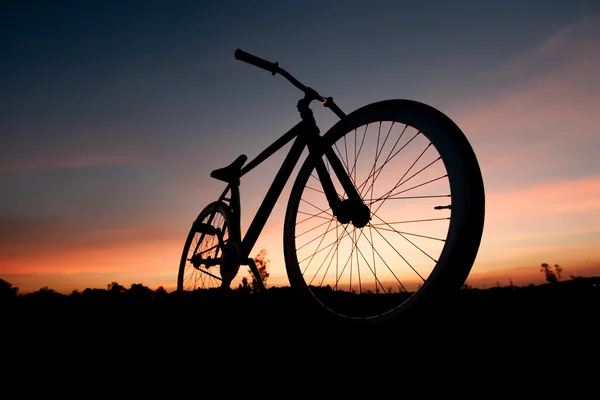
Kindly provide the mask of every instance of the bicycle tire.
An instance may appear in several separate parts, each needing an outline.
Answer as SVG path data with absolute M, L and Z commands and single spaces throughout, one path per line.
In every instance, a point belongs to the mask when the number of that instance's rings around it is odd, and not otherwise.
M 284 256 L 290 285 L 322 310 L 341 319 L 369 323 L 384 322 L 414 313 L 436 304 L 465 283 L 477 255 L 483 231 L 485 208 L 484 185 L 479 165 L 473 149 L 461 129 L 447 116 L 431 106 L 413 100 L 387 100 L 363 106 L 336 123 L 323 137 L 326 148 L 333 148 L 340 159 L 344 158 L 342 143 L 346 148 L 346 159 L 354 137 L 354 155 L 372 156 L 375 161 L 365 180 L 359 179 L 361 172 L 355 163 L 346 162 L 346 168 L 361 190 L 361 195 L 371 210 L 372 220 L 362 229 L 339 223 L 332 215 L 324 195 L 314 188 L 318 183 L 314 173 L 314 158 L 308 157 L 304 162 L 292 187 L 286 211 L 284 226 Z M 389 155 L 408 128 L 416 132 L 402 151 L 411 146 L 417 146 L 416 138 L 430 143 L 397 183 L 402 185 L 417 174 L 403 180 L 414 166 L 431 147 L 437 152 L 441 165 L 433 163 L 436 175 L 444 167 L 448 183 L 426 183 L 407 190 L 423 190 L 428 186 L 448 187 L 451 204 L 435 206 L 432 210 L 450 213 L 448 217 L 416 219 L 417 217 L 401 222 L 431 224 L 425 230 L 436 224 L 445 237 L 433 237 L 400 231 L 384 218 L 392 218 L 401 213 L 403 205 L 410 201 L 423 201 L 423 213 L 429 215 L 432 204 L 444 196 L 389 197 L 396 202 L 388 201 L 390 211 L 383 218 L 377 215 L 387 199 L 381 200 L 374 195 L 375 180 L 382 175 L 377 167 L 378 158 L 389 150 L 385 145 L 396 123 L 404 127 Z M 441 247 L 438 256 L 429 260 L 414 247 L 417 239 L 427 243 L 437 240 L 435 246 Z M 428 277 L 423 277 L 401 253 L 405 252 L 430 263 Z M 419 276 L 412 281 L 398 277 L 406 272 L 399 268 L 412 269 Z M 397 286 L 397 293 L 377 277 L 379 270 Z M 326 221 L 304 229 L 300 225 L 318 217 Z M 382 250 L 393 256 L 396 264 L 390 266 L 383 260 Z M 377 139 L 374 151 L 363 148 L 369 134 L 369 141 Z M 311 240 L 303 238 L 313 231 L 323 232 Z M 366 252 L 357 248 L 361 240 L 368 244 Z M 386 175 L 387 179 L 401 174 L 404 168 Z M 329 247 L 325 238 L 332 236 L 337 243 Z M 384 142 L 381 126 L 390 128 Z M 324 207 L 316 206 L 312 198 L 323 201 Z M 311 217 L 305 209 L 319 209 Z M 389 242 L 388 237 L 397 239 L 398 244 Z M 369 288 L 366 278 L 373 279 Z M 329 220 L 327 228 L 319 228 Z M 337 270 L 333 272 L 334 256 Z M 316 183 L 308 187 L 309 180 Z M 364 126 L 364 137 L 360 133 Z
M 208 235 L 198 232 L 197 223 L 207 223 L 215 228 L 220 229 L 223 233 L 223 240 L 225 244 L 231 240 L 234 241 L 239 238 L 228 237 L 231 233 L 229 228 L 233 220 L 230 209 L 226 204 L 217 201 L 209 204 L 202 210 L 192 225 L 185 242 L 179 266 L 177 284 L 177 291 L 193 291 L 199 289 L 209 289 L 222 287 L 223 279 L 220 265 L 216 265 L 208 267 L 204 266 L 194 267 L 189 259 L 200 252 L 204 252 L 207 257 L 217 258 L 223 255 L 223 250 L 217 239 L 214 235 Z

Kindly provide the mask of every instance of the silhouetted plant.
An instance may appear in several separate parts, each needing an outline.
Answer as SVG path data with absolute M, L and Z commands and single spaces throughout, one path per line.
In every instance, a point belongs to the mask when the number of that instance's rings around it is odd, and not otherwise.
M 267 271 L 268 265 L 269 267 L 270 260 L 266 259 L 266 255 L 267 253 L 265 249 L 262 249 L 259 253 L 254 259 L 256 265 L 260 276 L 266 288 L 266 283 L 268 278 L 270 274 Z M 257 292 L 260 287 L 258 282 L 253 274 L 251 274 L 252 279 L 251 283 L 252 291 Z
M 243 277 L 241 282 L 238 286 L 237 290 L 244 293 L 250 293 L 252 290 L 252 288 L 247 277 Z

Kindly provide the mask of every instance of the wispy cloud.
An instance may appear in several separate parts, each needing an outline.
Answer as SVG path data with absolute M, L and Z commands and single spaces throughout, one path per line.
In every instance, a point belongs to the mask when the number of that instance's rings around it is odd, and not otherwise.
M 594 75 L 594 70 L 589 68 L 598 60 L 598 46 L 600 42 L 600 14 L 595 14 L 569 24 L 539 42 L 525 51 L 514 56 L 491 70 L 482 71 L 481 77 L 488 80 L 498 93 L 510 92 L 515 84 L 523 83 L 542 76 L 557 76 L 578 68 L 583 68 L 588 76 Z
M 489 90 L 486 96 L 477 103 L 458 105 L 451 113 L 473 143 L 486 178 L 490 183 L 508 185 L 547 179 L 554 177 L 593 175 L 598 171 L 597 154 L 600 150 L 600 114 L 597 110 L 600 99 L 600 80 L 596 78 L 600 67 L 600 16 L 592 16 L 568 26 L 530 50 L 492 71 L 487 71 L 482 78 L 494 83 L 491 87 L 500 87 L 496 90 Z
M 582 213 L 597 217 L 596 222 L 600 223 L 600 214 L 596 211 L 600 209 L 600 176 L 594 177 L 538 184 L 523 188 L 498 192 L 492 190 L 488 193 L 490 204 L 495 210 L 494 216 L 498 219 L 531 217 L 545 219 L 567 215 L 573 215 L 577 213 Z
M 600 81 L 596 78 L 600 67 L 600 15 L 594 15 L 567 26 L 529 50 L 493 70 L 485 72 L 485 77 L 497 87 L 476 103 L 457 105 L 452 113 L 473 144 L 481 165 L 486 187 L 486 226 L 474 274 L 480 278 L 491 271 L 510 270 L 511 266 L 520 266 L 515 275 L 538 274 L 537 267 L 541 262 L 575 265 L 579 268 L 600 264 L 600 254 L 596 251 L 600 244 L 600 167 L 597 161 L 600 150 L 600 114 L 597 110 L 600 100 Z
M 115 249 L 123 246 L 142 247 L 152 243 L 160 243 L 166 241 L 182 241 L 186 232 L 180 230 L 176 224 L 168 224 L 173 220 L 167 216 L 157 216 L 143 220 L 141 216 L 127 221 L 110 221 L 106 223 L 96 220 L 81 221 L 73 218 L 41 217 L 0 217 L 0 261 L 18 261 L 25 255 L 30 258 L 34 256 L 46 256 L 50 258 L 63 253 L 87 252 L 100 254 L 108 249 Z
M 600 264 L 600 254 L 597 250 L 600 244 L 600 176 L 589 178 L 543 183 L 513 190 L 492 190 L 487 193 L 486 216 L 485 228 L 477 264 L 477 271 L 496 270 L 516 265 L 536 265 L 544 260 L 581 266 Z

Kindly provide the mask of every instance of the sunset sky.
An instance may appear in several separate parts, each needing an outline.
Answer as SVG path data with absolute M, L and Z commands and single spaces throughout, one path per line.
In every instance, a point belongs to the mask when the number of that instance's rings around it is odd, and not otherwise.
M 544 282 L 539 266 L 544 262 L 563 266 L 563 276 L 600 276 L 600 5 L 597 0 L 465 1 L 199 1 L 13 1 L 3 2 L 0 13 L 0 277 L 26 293 L 47 286 L 64 294 L 117 281 L 127 287 L 133 283 L 174 290 L 183 244 L 191 223 L 203 207 L 219 195 L 224 184 L 209 177 L 210 171 L 228 164 L 242 153 L 254 157 L 299 120 L 295 104 L 302 94 L 281 78 L 233 59 L 236 47 L 275 62 L 348 112 L 374 101 L 395 98 L 419 100 L 443 111 L 462 128 L 479 158 L 486 190 L 486 218 L 482 245 L 468 282 L 476 287 Z M 285 191 L 252 254 L 265 248 L 271 261 L 269 286 L 288 286 L 283 259 L 282 225 L 288 195 Z M 243 231 L 247 228 L 284 154 L 279 155 L 252 171 L 242 179 Z M 336 121 L 334 115 L 317 105 L 314 111 L 323 132 Z

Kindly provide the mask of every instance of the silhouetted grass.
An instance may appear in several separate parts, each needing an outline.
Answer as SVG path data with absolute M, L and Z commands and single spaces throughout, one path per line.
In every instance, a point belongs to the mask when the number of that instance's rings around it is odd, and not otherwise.
M 211 321 L 223 325 L 255 325 L 332 326 L 333 321 L 305 304 L 289 287 L 274 287 L 258 293 L 236 290 L 223 291 L 216 289 L 181 293 L 150 289 L 140 284 L 133 285 L 128 289 L 114 283 L 112 289 L 88 289 L 68 295 L 61 294 L 47 288 L 23 295 L 5 291 L 2 296 L 1 306 L 9 315 L 31 321 L 51 315 L 63 319 L 68 323 L 74 323 L 78 320 L 100 318 L 109 314 L 114 319 L 122 318 L 125 325 L 129 315 L 145 315 L 149 318 L 192 319 L 196 325 L 210 325 Z M 450 299 L 434 314 L 425 315 L 419 321 L 411 321 L 412 325 L 445 327 L 465 330 L 485 327 L 518 325 L 520 329 L 538 330 L 553 329 L 569 324 L 574 327 L 584 327 L 596 320 L 600 306 L 600 278 L 576 278 L 566 281 L 536 286 L 514 287 L 498 287 L 487 289 L 465 289 L 460 291 L 454 299 Z M 404 329 L 403 321 L 385 327 L 391 329 Z

